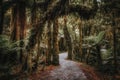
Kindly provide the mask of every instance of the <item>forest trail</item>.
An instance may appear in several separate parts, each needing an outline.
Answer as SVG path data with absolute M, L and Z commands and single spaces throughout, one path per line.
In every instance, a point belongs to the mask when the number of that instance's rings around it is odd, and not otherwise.
M 62 53 L 60 54 L 59 55 L 60 67 L 52 71 L 51 71 L 50 75 L 51 75 L 52 78 L 53 76 L 52 80 L 87 80 L 86 76 L 84 74 L 77 64 L 76 63 L 72 61 L 66 60 L 67 56 L 67 53 Z
M 82 70 L 83 68 L 80 67 L 80 65 L 78 65 L 79 63 L 73 61 L 67 60 L 66 61 L 67 55 L 67 53 L 61 53 L 60 55 L 59 53 L 60 66 L 50 71 L 46 72 L 46 70 L 44 73 L 44 71 L 40 74 L 38 76 L 38 73 L 36 77 L 36 75 L 31 77 L 30 80 L 94 80 L 98 80 L 100 79 L 96 79 L 92 78 L 93 79 L 90 78 L 88 79 L 88 77 L 94 77 L 92 76 L 96 77 L 96 75 L 94 75 L 90 74 L 91 71 L 86 74 L 91 76 L 86 76 L 85 74 L 86 70 L 84 70 L 86 69 Z

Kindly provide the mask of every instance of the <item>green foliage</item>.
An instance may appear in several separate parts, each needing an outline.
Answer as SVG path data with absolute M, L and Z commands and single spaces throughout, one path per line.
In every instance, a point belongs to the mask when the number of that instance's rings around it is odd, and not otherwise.
M 1 35 L 0 38 L 0 49 L 1 53 L 8 53 L 9 51 L 12 47 L 13 46 L 9 43 L 11 42 L 9 41 L 7 36 L 3 35 Z
M 18 52 L 22 49 L 24 49 L 19 47 L 19 43 L 20 41 L 15 42 L 11 42 L 9 39 L 9 37 L 4 35 L 0 35 L 0 58 L 1 58 L 0 62 L 2 65 L 5 64 L 12 64 L 13 62 L 13 65 L 15 61 L 16 63 L 17 57 L 17 52 Z
M 111 57 L 112 51 L 112 49 L 106 49 L 108 50 L 103 50 L 101 53 L 102 59 L 104 60 L 108 58 L 109 57 Z
M 0 35 L 0 49 L 1 53 L 7 54 L 8 53 L 12 53 L 12 52 L 20 50 L 20 47 L 19 49 L 18 44 L 20 41 L 15 42 L 11 42 L 8 37 L 4 35 Z
M 94 43 L 96 39 L 96 36 L 90 36 L 83 39 L 86 41 L 88 41 L 88 43 Z
M 104 37 L 105 31 L 101 31 L 96 37 L 95 40 L 95 44 L 99 44 L 103 39 Z
M 15 48 L 15 44 L 11 42 L 10 41 L 8 37 L 9 36 L 1 35 L 0 36 L 0 73 L 2 73 L 9 74 L 10 72 L 10 70 L 12 66 L 15 62 L 16 61 L 15 56 L 17 50 L 15 49 L 13 48 Z M 1 74 L 1 76 L 2 76 L 2 75 Z
M 105 31 L 100 31 L 102 32 L 98 32 L 100 33 L 96 36 L 90 36 L 86 38 L 83 39 L 87 41 L 90 43 L 94 44 L 98 44 L 103 40 L 105 33 Z

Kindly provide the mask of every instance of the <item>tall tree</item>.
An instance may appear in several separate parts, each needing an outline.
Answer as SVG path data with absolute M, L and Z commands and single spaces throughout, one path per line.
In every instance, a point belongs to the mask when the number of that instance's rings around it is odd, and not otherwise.
M 32 28 L 36 27 L 37 21 L 37 11 L 36 0 L 34 0 L 33 3 L 31 10 L 31 24 L 32 26 L 31 25 Z M 37 44 L 37 56 L 35 61 L 34 70 L 35 72 L 38 68 L 39 63 L 40 49 L 40 37 L 41 36 L 37 35 L 37 42 L 36 40 Z M 31 54 L 33 50 L 34 49 L 36 49 L 34 47 L 30 49 L 29 48 L 28 53 L 29 55 L 26 57 L 30 57 L 30 55 L 33 55 Z M 27 65 L 29 72 L 31 72 L 32 67 L 33 66 L 29 65 L 29 63 L 28 63 L 28 67 Z M 29 62 L 32 63 L 32 59 L 30 58 L 28 60 L 28 62 Z
M 17 3 L 13 6 L 12 10 L 12 14 L 11 27 L 12 30 L 10 31 L 12 32 L 11 35 L 11 39 L 12 41 L 16 41 L 21 40 L 19 44 L 19 45 L 22 49 L 24 47 L 24 43 L 23 39 L 25 38 L 26 32 L 26 10 L 25 1 L 23 0 L 21 1 L 17 1 Z M 21 48 L 20 53 L 20 60 L 22 63 L 23 59 L 23 51 Z
M 24 1 L 20 2 L 19 9 L 19 14 L 20 28 L 20 40 L 21 40 L 25 39 L 26 33 L 26 10 L 25 1 L 23 0 Z M 21 61 L 25 61 L 21 58 L 25 55 L 22 54 L 24 54 L 23 50 L 20 50 L 21 57 L 20 55 L 21 59 Z M 23 48 L 24 46 L 24 41 L 20 41 L 20 47 Z
M 11 27 L 12 30 L 10 31 L 12 32 L 11 36 L 11 40 L 16 41 L 16 40 L 20 40 L 24 39 L 26 31 L 25 26 L 26 28 L 26 9 L 25 2 L 23 1 L 18 1 L 16 5 L 15 3 L 15 7 L 14 5 L 12 9 L 12 14 Z
M 0 0 L 0 34 L 2 34 L 3 28 L 4 15 L 3 2 L 3 0 Z
M 79 51 L 80 49 L 79 58 L 81 55 L 81 62 L 82 60 L 82 54 L 83 56 L 82 51 L 82 20 L 81 22 L 79 21 L 80 22 L 79 27 Z
M 66 15 L 64 18 L 64 23 L 65 25 L 63 29 L 64 33 L 64 35 L 66 42 L 68 53 L 68 59 L 72 60 L 72 54 L 73 52 L 72 47 L 72 43 L 71 38 L 69 32 L 67 28 L 67 24 Z
M 117 41 L 116 37 L 117 39 L 116 34 L 116 29 L 115 20 L 113 19 L 112 18 L 113 22 L 112 24 L 113 28 L 113 51 L 114 55 L 113 53 L 114 61 L 114 70 L 116 74 L 117 70 L 117 65 L 118 67 L 117 63 L 118 65 L 117 60 Z
M 59 48 L 58 45 L 59 47 L 58 42 L 58 28 L 59 30 L 58 26 L 59 28 L 58 23 L 58 19 L 56 19 L 55 21 L 54 19 L 53 28 L 53 59 L 52 63 L 55 65 L 59 65 L 59 54 L 58 56 L 59 52 Z
M 32 25 L 35 25 L 37 21 L 37 7 L 36 3 L 37 5 L 36 0 L 34 0 L 31 11 L 31 21 Z
M 11 39 L 12 41 L 16 41 L 20 39 L 19 36 L 19 28 L 18 24 L 19 20 L 18 22 L 18 15 L 19 17 L 18 12 L 19 14 L 18 9 L 18 5 L 17 5 L 13 7 L 12 8 L 12 13 L 11 26 Z
M 51 21 L 49 19 L 48 23 L 48 27 L 47 25 L 48 29 L 48 34 L 47 32 L 48 40 L 48 48 L 47 57 L 47 61 L 48 65 L 50 65 L 52 60 L 52 34 Z

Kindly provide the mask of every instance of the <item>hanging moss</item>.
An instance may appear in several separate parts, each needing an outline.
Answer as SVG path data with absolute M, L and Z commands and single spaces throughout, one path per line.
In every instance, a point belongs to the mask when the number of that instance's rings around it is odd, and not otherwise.
M 63 15 L 66 15 L 66 10 L 67 12 L 67 13 L 78 12 L 81 17 L 85 19 L 89 19 L 91 15 L 95 15 L 94 14 L 97 10 L 96 3 L 93 4 L 95 4 L 92 9 L 86 7 L 80 6 L 70 6 L 68 3 L 70 2 L 67 0 L 61 0 L 57 1 L 53 1 L 49 2 L 52 4 L 48 4 L 48 7 L 46 12 L 44 12 L 44 13 L 40 20 L 42 20 L 35 26 L 38 26 L 34 28 L 29 39 L 29 43 L 28 44 L 29 48 L 35 45 L 36 41 L 35 42 L 37 34 L 39 33 L 40 35 L 41 36 L 45 22 L 48 20 L 52 20 L 52 21 L 57 18 Z M 95 1 L 97 0 L 93 0 Z

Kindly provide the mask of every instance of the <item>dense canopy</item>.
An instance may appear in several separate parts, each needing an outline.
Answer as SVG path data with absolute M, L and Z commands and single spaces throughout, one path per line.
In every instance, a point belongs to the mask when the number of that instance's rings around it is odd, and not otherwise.
M 35 80 L 82 80 L 120 80 L 120 44 L 120 13 L 120 0 L 0 0 L 0 80 L 6 80 L 10 79 L 13 80 L 22 80 L 26 79 Z

